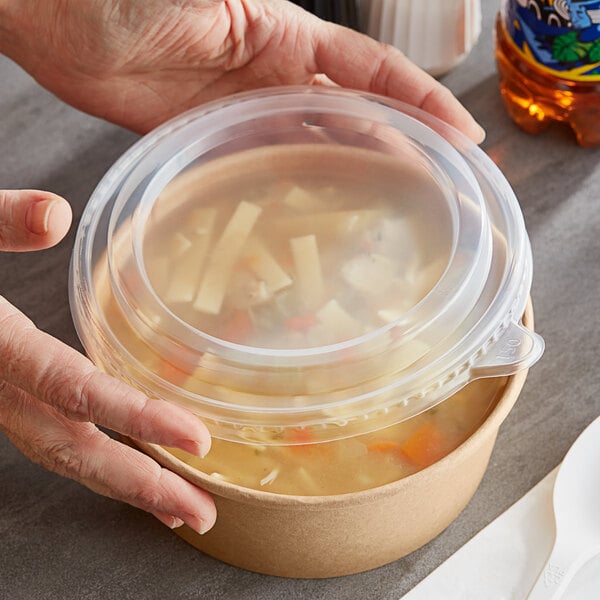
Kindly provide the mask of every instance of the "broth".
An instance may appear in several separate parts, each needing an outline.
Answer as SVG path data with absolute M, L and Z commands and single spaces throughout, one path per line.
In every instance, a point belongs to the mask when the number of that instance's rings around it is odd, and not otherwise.
M 322 443 L 310 443 L 311 429 L 290 430 L 286 435 L 286 439 L 303 445 L 279 446 L 238 443 L 215 439 L 208 455 L 203 460 L 176 449 L 167 450 L 188 464 L 213 477 L 245 487 L 282 494 L 301 495 L 326 495 L 350 493 L 380 486 L 408 476 L 438 461 L 467 440 L 481 424 L 501 394 L 506 383 L 506 377 L 475 381 L 432 409 L 396 425 L 374 432 L 346 439 Z

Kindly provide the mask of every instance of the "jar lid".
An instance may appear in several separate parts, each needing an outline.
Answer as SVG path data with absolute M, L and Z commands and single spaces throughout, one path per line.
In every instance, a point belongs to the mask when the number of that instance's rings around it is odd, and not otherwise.
M 288 444 L 287 430 L 312 426 L 314 439 L 324 441 L 359 434 L 402 421 L 437 404 L 477 377 L 511 374 L 536 362 L 543 350 L 543 340 L 519 324 L 531 286 L 531 251 L 519 205 L 507 182 L 486 155 L 456 131 L 419 110 L 383 97 L 340 89 L 284 87 L 237 95 L 206 105 L 174 119 L 143 138 L 112 167 L 96 189 L 82 217 L 74 249 L 71 274 L 71 306 L 78 333 L 90 357 L 102 368 L 152 395 L 184 405 L 204 419 L 215 436 L 230 440 Z

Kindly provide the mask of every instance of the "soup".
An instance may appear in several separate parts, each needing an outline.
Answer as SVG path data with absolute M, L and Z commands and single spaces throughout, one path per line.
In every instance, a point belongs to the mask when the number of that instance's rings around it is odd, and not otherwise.
M 283 494 L 302 495 L 325 495 L 349 493 L 384 485 L 410 475 L 438 461 L 460 445 L 479 427 L 503 391 L 506 378 L 494 378 L 473 382 L 439 405 L 413 418 L 382 430 L 346 439 L 322 443 L 311 443 L 311 428 L 291 430 L 282 436 L 282 441 L 301 445 L 281 446 L 239 443 L 214 439 L 210 453 L 202 460 L 177 449 L 168 449 L 171 453 L 190 465 L 214 477 L 245 487 Z
M 96 274 L 97 295 L 112 331 L 119 331 L 119 342 L 151 373 L 180 390 L 222 402 L 262 409 L 266 413 L 283 395 L 291 406 L 320 407 L 325 396 L 336 401 L 321 411 L 345 431 L 348 413 L 343 400 L 388 386 L 398 372 L 423 356 L 428 346 L 417 338 L 395 350 L 395 323 L 407 317 L 438 282 L 450 259 L 453 247 L 448 203 L 432 172 L 414 156 L 405 161 L 365 150 L 304 144 L 273 146 L 243 152 L 190 167 L 164 188 L 145 217 L 141 248 L 142 266 L 156 300 L 191 335 L 201 338 L 207 347 L 196 364 L 190 364 L 182 348 L 169 346 L 170 355 L 158 350 L 165 340 L 159 334 L 139 337 L 111 291 L 106 261 L 100 261 Z M 428 411 L 386 428 L 376 421 L 387 409 L 362 416 L 374 422 L 357 434 L 350 427 L 334 441 L 328 441 L 326 428 L 302 423 L 285 427 L 238 427 L 236 441 L 214 438 L 211 452 L 203 460 L 173 449 L 172 453 L 208 475 L 245 487 L 283 494 L 314 495 L 342 494 L 375 487 L 403 478 L 438 461 L 466 440 L 478 428 L 504 387 L 505 379 L 489 379 L 472 383 Z M 330 347 L 351 354 L 355 339 L 377 351 L 359 364 L 311 364 L 309 368 L 278 369 L 272 362 Z M 219 354 L 223 342 L 226 350 L 240 348 L 268 363 L 244 370 Z M 135 279 L 129 300 L 143 327 L 160 327 L 162 316 L 152 314 L 137 295 Z M 113 263 L 119 262 L 126 279 L 132 257 L 118 245 L 127 224 L 113 238 Z M 145 392 L 153 394 L 153 379 L 144 380 Z M 138 370 L 130 381 L 142 382 Z
M 447 204 L 437 181 L 422 167 L 369 152 L 341 147 L 327 148 L 308 144 L 300 146 L 274 146 L 239 153 L 187 171 L 165 187 L 150 213 L 144 237 L 144 262 L 151 284 L 162 302 L 185 322 L 204 333 L 226 341 L 261 348 L 284 349 L 320 347 L 359 337 L 398 319 L 416 305 L 432 289 L 446 267 L 452 247 Z

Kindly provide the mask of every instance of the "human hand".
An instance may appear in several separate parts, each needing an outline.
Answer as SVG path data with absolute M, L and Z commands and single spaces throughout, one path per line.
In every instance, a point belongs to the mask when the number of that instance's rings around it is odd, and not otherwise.
M 210 449 L 210 436 L 204 425 L 194 416 L 182 408 L 148 398 L 140 392 L 101 372 L 84 356 L 36 328 L 26 316 L 0 296 L 0 429 L 30 459 L 59 474 L 75 479 L 94 491 L 131 504 L 150 512 L 169 527 L 177 527 L 185 523 L 200 533 L 210 529 L 216 518 L 215 506 L 209 495 L 138 451 L 111 438 L 94 425 L 101 425 L 136 439 L 180 448 L 193 454 L 204 455 Z M 71 222 L 71 209 L 64 199 L 46 192 L 25 191 L 0 191 L 0 250 L 11 251 L 39 250 L 56 244 L 66 234 Z
M 42 85 L 75 107 L 140 132 L 145 132 L 181 112 L 206 101 L 239 91 L 268 86 L 286 84 L 330 83 L 389 96 L 422 108 L 455 126 L 479 144 L 485 133 L 448 89 L 415 66 L 397 50 L 351 30 L 323 21 L 285 0 L 73 0 L 0 0 L 0 7 L 4 4 L 6 26 L 0 32 L 0 48 L 34 76 Z

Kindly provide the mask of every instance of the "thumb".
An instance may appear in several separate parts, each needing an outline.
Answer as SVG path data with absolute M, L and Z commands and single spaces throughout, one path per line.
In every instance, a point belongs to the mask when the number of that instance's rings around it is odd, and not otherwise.
M 0 250 L 18 252 L 44 249 L 55 245 L 65 236 L 71 224 L 72 218 L 71 208 L 64 198 L 48 192 L 33 190 L 0 190 Z

